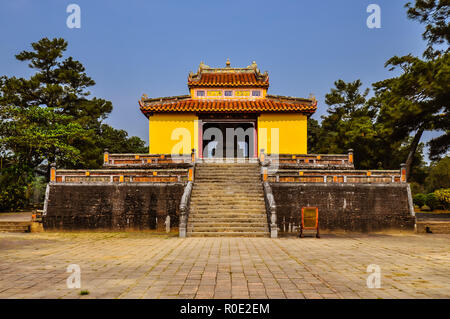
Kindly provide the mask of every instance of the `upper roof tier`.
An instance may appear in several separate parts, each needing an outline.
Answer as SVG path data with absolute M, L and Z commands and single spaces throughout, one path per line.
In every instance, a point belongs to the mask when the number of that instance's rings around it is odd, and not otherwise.
M 253 61 L 252 64 L 244 68 L 232 68 L 228 59 L 225 68 L 213 68 L 201 62 L 198 69 L 197 73 L 190 72 L 188 78 L 188 84 L 189 88 L 210 87 L 238 87 L 269 88 L 269 76 L 267 72 L 263 73 L 257 68 L 257 64 Z
M 267 72 L 261 73 L 254 62 L 246 68 L 232 68 L 228 59 L 226 66 L 222 68 L 212 68 L 201 62 L 197 73 L 190 72 L 188 79 L 188 85 L 190 89 L 190 94 L 181 96 L 154 98 L 150 98 L 144 94 L 139 102 L 141 111 L 148 117 L 155 113 L 187 112 L 204 113 L 252 113 L 271 112 L 302 113 L 309 116 L 317 110 L 317 102 L 314 97 L 302 98 L 266 94 L 269 86 L 269 77 Z

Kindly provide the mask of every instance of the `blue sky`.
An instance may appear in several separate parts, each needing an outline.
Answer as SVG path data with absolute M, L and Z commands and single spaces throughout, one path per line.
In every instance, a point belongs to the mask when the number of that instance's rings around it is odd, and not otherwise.
M 424 26 L 406 18 L 405 0 L 382 0 L 262 1 L 196 1 L 126 1 L 0 0 L 0 75 L 29 76 L 32 72 L 25 63 L 14 60 L 14 54 L 30 47 L 30 43 L 45 37 L 62 37 L 69 41 L 68 54 L 83 63 L 88 73 L 97 83 L 91 90 L 92 95 L 113 101 L 114 109 L 107 122 L 117 128 L 121 128 L 148 141 L 148 127 L 146 118 L 140 113 L 137 101 L 144 92 L 151 97 L 187 94 L 187 72 L 197 70 L 200 60 L 211 66 L 224 66 L 228 56 L 232 66 L 248 66 L 254 59 L 262 71 L 269 71 L 271 85 L 268 91 L 272 94 L 306 97 L 313 92 L 318 100 L 318 111 L 313 117 L 317 119 L 326 112 L 324 97 L 338 78 L 349 82 L 360 78 L 366 86 L 394 74 L 383 67 L 385 62 L 391 56 L 412 53 L 420 56 L 426 46 L 421 37 Z M 66 6 L 76 2 L 81 8 L 81 29 L 69 29 L 66 25 Z M 381 7 L 381 29 L 370 29 L 366 26 L 367 6 L 373 2 Z

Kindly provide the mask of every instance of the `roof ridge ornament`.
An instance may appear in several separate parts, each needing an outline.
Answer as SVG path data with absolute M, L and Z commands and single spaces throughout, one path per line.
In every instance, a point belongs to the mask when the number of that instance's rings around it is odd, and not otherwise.
M 230 64 L 231 66 L 230 60 L 231 59 L 227 58 L 226 65 L 227 68 L 231 68 L 231 67 Z

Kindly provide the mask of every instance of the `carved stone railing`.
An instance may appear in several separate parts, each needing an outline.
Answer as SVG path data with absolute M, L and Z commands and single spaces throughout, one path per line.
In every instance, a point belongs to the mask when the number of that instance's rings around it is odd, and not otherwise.
M 159 183 L 178 182 L 188 182 L 193 174 L 193 169 L 191 164 L 189 168 L 165 169 L 113 169 L 95 169 L 91 170 L 77 169 L 73 170 L 52 168 L 51 172 L 50 181 L 56 183 L 151 183 L 155 182 Z
M 402 183 L 404 180 L 399 170 L 281 170 L 273 171 L 267 170 L 265 175 L 263 175 L 264 180 L 272 183 L 285 182 L 316 183 L 380 183 L 384 184 L 397 183 Z
M 270 237 L 273 238 L 277 238 L 278 236 L 277 216 L 276 205 L 272 190 L 269 183 L 267 182 L 263 182 L 264 194 L 266 209 L 267 216 L 270 229 Z
M 353 156 L 353 150 L 348 150 L 348 154 L 265 154 L 263 149 L 261 149 L 260 158 L 260 162 L 269 162 L 271 166 L 286 168 L 322 169 L 354 169 Z
M 165 154 L 110 154 L 107 149 L 104 152 L 104 159 L 103 168 L 114 168 L 137 167 L 151 167 L 160 165 L 171 166 L 183 166 L 183 164 L 189 164 L 195 162 L 195 149 L 192 150 L 190 154 L 179 155 Z
M 185 187 L 180 203 L 180 209 L 179 230 L 179 236 L 180 238 L 184 238 L 186 237 L 187 229 L 187 224 L 189 215 L 191 195 L 193 186 L 193 182 L 189 181 Z

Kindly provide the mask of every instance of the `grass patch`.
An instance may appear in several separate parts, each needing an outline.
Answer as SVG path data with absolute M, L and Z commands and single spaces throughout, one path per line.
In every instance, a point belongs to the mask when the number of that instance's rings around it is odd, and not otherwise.
M 82 292 L 81 290 L 79 294 L 82 295 L 89 295 L 90 292 L 87 290 L 82 290 Z

